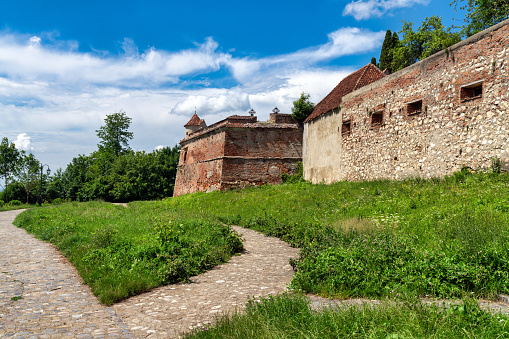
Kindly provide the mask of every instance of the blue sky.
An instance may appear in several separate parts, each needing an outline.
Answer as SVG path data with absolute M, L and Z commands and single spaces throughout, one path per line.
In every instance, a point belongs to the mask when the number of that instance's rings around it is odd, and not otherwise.
M 184 125 L 195 111 L 210 124 L 231 114 L 245 114 L 254 107 L 260 120 L 266 120 L 273 107 L 278 106 L 282 112 L 290 113 L 292 102 L 303 92 L 310 93 L 312 102 L 317 103 L 345 76 L 370 62 L 372 56 L 378 57 L 386 29 L 400 31 L 403 19 L 413 22 L 417 28 L 426 16 L 439 15 L 446 26 L 461 23 L 452 19 L 464 16 L 449 6 L 449 1 L 431 0 L 374 0 L 260 1 L 252 2 L 226 1 L 95 1 L 3 1 L 0 16 L 0 137 L 7 137 L 21 148 L 33 152 L 35 156 L 53 169 L 64 168 L 77 154 L 90 154 L 99 142 L 95 132 L 102 124 L 106 115 L 123 110 L 132 118 L 133 139 L 130 144 L 133 149 L 151 151 L 159 146 L 173 146 L 184 137 Z

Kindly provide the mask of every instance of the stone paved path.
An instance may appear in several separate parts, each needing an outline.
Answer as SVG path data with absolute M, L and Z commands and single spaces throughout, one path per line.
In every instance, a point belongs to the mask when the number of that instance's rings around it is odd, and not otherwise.
M 89 287 L 81 282 L 76 271 L 62 255 L 49 244 L 42 242 L 27 234 L 25 230 L 16 227 L 11 223 L 21 210 L 0 212 L 0 338 L 134 338 L 112 308 L 103 306 L 90 291 Z
M 11 223 L 20 211 L 0 212 L 0 338 L 176 338 L 181 333 L 195 327 L 205 326 L 221 313 L 242 307 L 248 297 L 258 297 L 283 292 L 294 274 L 287 260 L 298 256 L 298 250 L 275 238 L 265 236 L 251 230 L 235 227 L 236 232 L 243 234 L 245 251 L 242 255 L 233 257 L 229 262 L 199 276 L 191 278 L 191 283 L 165 286 L 121 302 L 111 307 L 100 304 L 88 287 L 82 283 L 76 271 L 65 258 L 49 244 L 37 240 Z M 378 305 L 378 300 L 354 299 L 342 301 L 331 300 L 309 295 L 312 307 L 318 310 L 328 306 L 346 306 L 363 304 Z M 505 297 L 504 302 L 480 302 L 482 307 L 498 312 L 509 313 L 508 307 L 509 297 Z
M 175 338 L 180 333 L 194 327 L 206 326 L 220 313 L 242 307 L 248 297 L 256 297 L 283 292 L 293 277 L 293 271 L 288 262 L 290 258 L 298 256 L 299 250 L 294 248 L 276 238 L 264 236 L 252 230 L 234 227 L 245 239 L 244 245 L 246 252 L 239 256 L 235 256 L 227 263 L 219 266 L 199 276 L 191 278 L 191 283 L 187 284 L 171 285 L 158 288 L 148 293 L 133 297 L 113 306 L 117 313 L 136 337 L 161 338 Z

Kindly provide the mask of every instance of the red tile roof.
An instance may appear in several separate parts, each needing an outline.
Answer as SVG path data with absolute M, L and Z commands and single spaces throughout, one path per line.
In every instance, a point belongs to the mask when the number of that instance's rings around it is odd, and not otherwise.
M 184 127 L 191 126 L 200 126 L 203 122 L 204 120 L 199 118 L 195 112 L 194 114 L 188 123 L 184 125 Z
M 312 112 L 305 121 L 306 122 L 310 121 L 327 112 L 338 107 L 341 103 L 342 97 L 358 89 L 374 82 L 386 76 L 384 73 L 374 65 L 371 63 L 354 72 L 346 77 L 323 99 L 317 104 Z

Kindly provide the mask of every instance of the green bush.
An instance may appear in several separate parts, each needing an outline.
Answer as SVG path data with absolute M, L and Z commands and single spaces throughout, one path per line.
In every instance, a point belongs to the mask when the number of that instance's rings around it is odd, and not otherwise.
M 8 206 L 18 206 L 22 204 L 21 201 L 17 200 L 11 200 L 10 202 L 9 200 Z
M 2 200 L 0 200 L 0 207 L 3 207 L 4 205 L 4 201 Z

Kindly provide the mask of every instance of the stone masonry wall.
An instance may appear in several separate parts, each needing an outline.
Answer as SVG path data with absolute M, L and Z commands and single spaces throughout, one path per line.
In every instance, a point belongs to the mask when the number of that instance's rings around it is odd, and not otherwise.
M 333 181 L 344 180 L 401 179 L 407 177 L 441 177 L 466 166 L 476 169 L 485 169 L 490 166 L 492 157 L 499 157 L 505 164 L 509 163 L 509 80 L 509 20 L 422 61 L 343 97 L 341 107 L 342 121 L 350 121 L 351 133 L 342 136 L 342 143 L 334 157 L 340 156 L 341 174 Z M 462 95 L 473 95 L 474 88 L 482 83 L 482 95 L 464 102 Z M 326 173 L 316 177 L 306 178 L 317 182 L 331 176 Z M 411 114 L 419 101 L 423 104 L 421 113 Z M 329 157 L 328 162 L 338 161 Z M 313 144 L 314 139 L 304 141 Z M 314 125 L 308 124 L 307 128 L 312 129 Z M 380 124 L 374 124 L 382 117 Z M 336 123 L 330 118 L 331 125 Z
M 175 184 L 174 195 L 175 196 L 202 191 L 212 191 L 220 188 L 220 179 L 222 175 L 222 159 L 224 155 L 225 134 L 224 130 L 209 134 L 206 138 L 192 139 L 192 142 L 186 142 L 182 144 L 181 151 Z
M 175 196 L 202 191 L 222 190 L 256 185 L 281 183 L 280 175 L 284 173 L 293 174 L 297 166 L 297 162 L 302 161 L 302 129 L 298 124 L 252 123 L 236 123 L 231 126 L 227 126 L 186 139 L 181 142 L 181 152 L 174 193 Z

